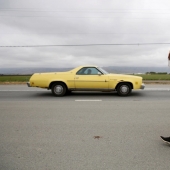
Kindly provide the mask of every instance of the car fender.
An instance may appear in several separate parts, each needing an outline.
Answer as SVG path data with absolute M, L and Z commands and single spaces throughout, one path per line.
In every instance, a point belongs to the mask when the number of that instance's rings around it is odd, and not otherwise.
M 55 83 L 59 82 L 65 84 L 66 88 L 68 88 L 67 82 L 65 80 L 59 79 L 54 79 L 50 81 L 49 82 L 48 89 L 51 89 L 52 85 Z

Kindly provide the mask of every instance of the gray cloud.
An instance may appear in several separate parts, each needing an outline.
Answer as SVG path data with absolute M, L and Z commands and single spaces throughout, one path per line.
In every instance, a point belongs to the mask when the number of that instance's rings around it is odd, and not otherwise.
M 108 0 L 107 2 L 103 0 L 84 1 L 70 0 L 62 1 L 64 0 L 36 1 L 25 1 L 21 0 L 11 1 L 13 0 L 4 1 L 0 0 L 0 46 L 35 45 L 57 45 L 66 44 L 70 45 L 75 44 L 115 44 L 119 43 L 123 44 L 136 43 L 170 43 L 170 32 L 169 34 L 170 23 L 169 19 L 170 15 L 169 9 L 170 7 L 170 3 L 168 0 L 132 1 L 134 0 L 127 1 L 123 0 L 115 1 Z M 80 46 L 68 47 L 46 47 L 14 48 L 10 48 L 0 47 L 0 67 L 73 67 L 85 64 L 93 64 L 101 66 L 162 66 L 167 67 L 167 57 L 170 49 L 168 45 L 147 45 L 143 46 L 98 46 L 84 47 Z

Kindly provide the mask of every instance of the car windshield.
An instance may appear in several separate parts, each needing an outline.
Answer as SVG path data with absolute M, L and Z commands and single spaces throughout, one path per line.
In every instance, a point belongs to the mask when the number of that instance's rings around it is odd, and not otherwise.
M 106 74 L 110 74 L 102 68 L 99 67 L 98 69 L 103 73 Z

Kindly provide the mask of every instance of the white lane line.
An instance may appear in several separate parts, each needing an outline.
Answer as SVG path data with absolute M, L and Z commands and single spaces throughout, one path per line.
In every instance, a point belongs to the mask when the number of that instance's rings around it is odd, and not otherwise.
M 86 101 L 84 102 L 94 101 L 97 102 L 95 101 L 99 102 L 97 101 L 103 101 L 101 100 L 74 100 L 79 102 Z

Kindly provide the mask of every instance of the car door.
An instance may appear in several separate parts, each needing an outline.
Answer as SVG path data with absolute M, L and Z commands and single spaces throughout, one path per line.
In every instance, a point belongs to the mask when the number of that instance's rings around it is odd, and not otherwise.
M 106 89 L 104 90 L 108 89 L 108 75 L 106 75 L 99 71 L 97 68 L 93 67 L 84 67 L 78 71 L 75 76 L 75 85 L 76 89 L 90 89 L 88 90 Z

